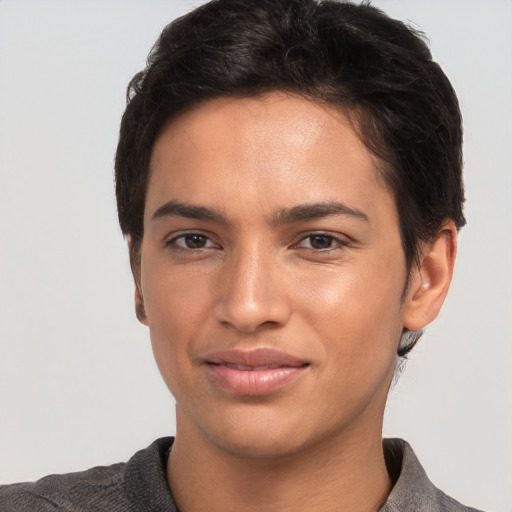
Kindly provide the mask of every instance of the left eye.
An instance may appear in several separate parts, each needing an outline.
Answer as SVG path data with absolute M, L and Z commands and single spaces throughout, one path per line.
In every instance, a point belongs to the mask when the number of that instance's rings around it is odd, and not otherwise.
M 299 247 L 317 250 L 325 250 L 333 248 L 333 246 L 342 246 L 347 244 L 332 235 L 324 234 L 311 234 L 300 241 L 298 245 Z

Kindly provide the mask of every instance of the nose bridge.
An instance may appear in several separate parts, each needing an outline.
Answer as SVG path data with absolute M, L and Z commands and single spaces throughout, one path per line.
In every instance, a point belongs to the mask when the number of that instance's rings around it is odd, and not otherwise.
M 283 325 L 290 315 L 290 309 L 276 259 L 269 248 L 263 242 L 254 242 L 244 247 L 243 245 L 233 254 L 230 262 L 226 267 L 223 274 L 222 294 L 215 310 L 216 319 L 225 324 L 229 324 L 239 330 L 245 332 L 253 332 L 264 324 Z

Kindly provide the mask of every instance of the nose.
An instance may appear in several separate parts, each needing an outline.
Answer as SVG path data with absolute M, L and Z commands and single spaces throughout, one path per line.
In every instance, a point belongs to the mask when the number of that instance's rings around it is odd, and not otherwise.
M 255 247 L 238 255 L 231 263 L 226 265 L 221 277 L 222 282 L 219 286 L 221 293 L 214 307 L 213 313 L 216 320 L 224 325 L 245 333 L 253 333 L 264 327 L 277 327 L 285 325 L 291 314 L 291 309 L 282 271 L 275 260 L 269 254 L 264 254 Z

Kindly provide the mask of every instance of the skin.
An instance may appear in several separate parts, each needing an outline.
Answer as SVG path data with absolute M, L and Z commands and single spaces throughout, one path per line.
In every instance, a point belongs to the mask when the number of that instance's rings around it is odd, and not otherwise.
M 413 268 L 405 299 L 403 295 L 407 274 L 393 195 L 379 176 L 374 159 L 339 112 L 292 95 L 275 93 L 259 98 L 210 100 L 176 118 L 164 128 L 153 149 L 146 203 L 140 265 L 133 268 L 136 284 L 135 304 L 141 321 L 149 326 L 155 357 L 163 378 L 176 399 L 177 435 L 168 463 L 168 479 L 181 512 L 273 510 L 376 510 L 385 500 L 393 484 L 383 460 L 381 433 L 385 403 L 396 360 L 396 351 L 403 328 L 420 329 L 436 317 L 449 287 L 455 254 L 456 232 L 452 222 L 447 222 L 436 241 L 423 245 L 420 268 Z M 298 378 L 273 392 L 261 395 L 241 395 L 225 389 L 212 376 L 206 360 L 212 352 L 234 348 L 247 351 L 262 347 L 276 349 L 308 363 Z

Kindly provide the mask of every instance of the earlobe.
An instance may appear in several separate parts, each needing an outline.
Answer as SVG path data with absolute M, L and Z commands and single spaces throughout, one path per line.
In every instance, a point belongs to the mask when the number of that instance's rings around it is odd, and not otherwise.
M 445 223 L 436 238 L 431 243 L 426 244 L 422 252 L 419 266 L 411 271 L 410 283 L 404 306 L 403 326 L 412 331 L 422 329 L 436 318 L 442 306 L 448 291 L 453 273 L 453 268 L 456 254 L 457 240 L 457 230 L 452 220 Z

